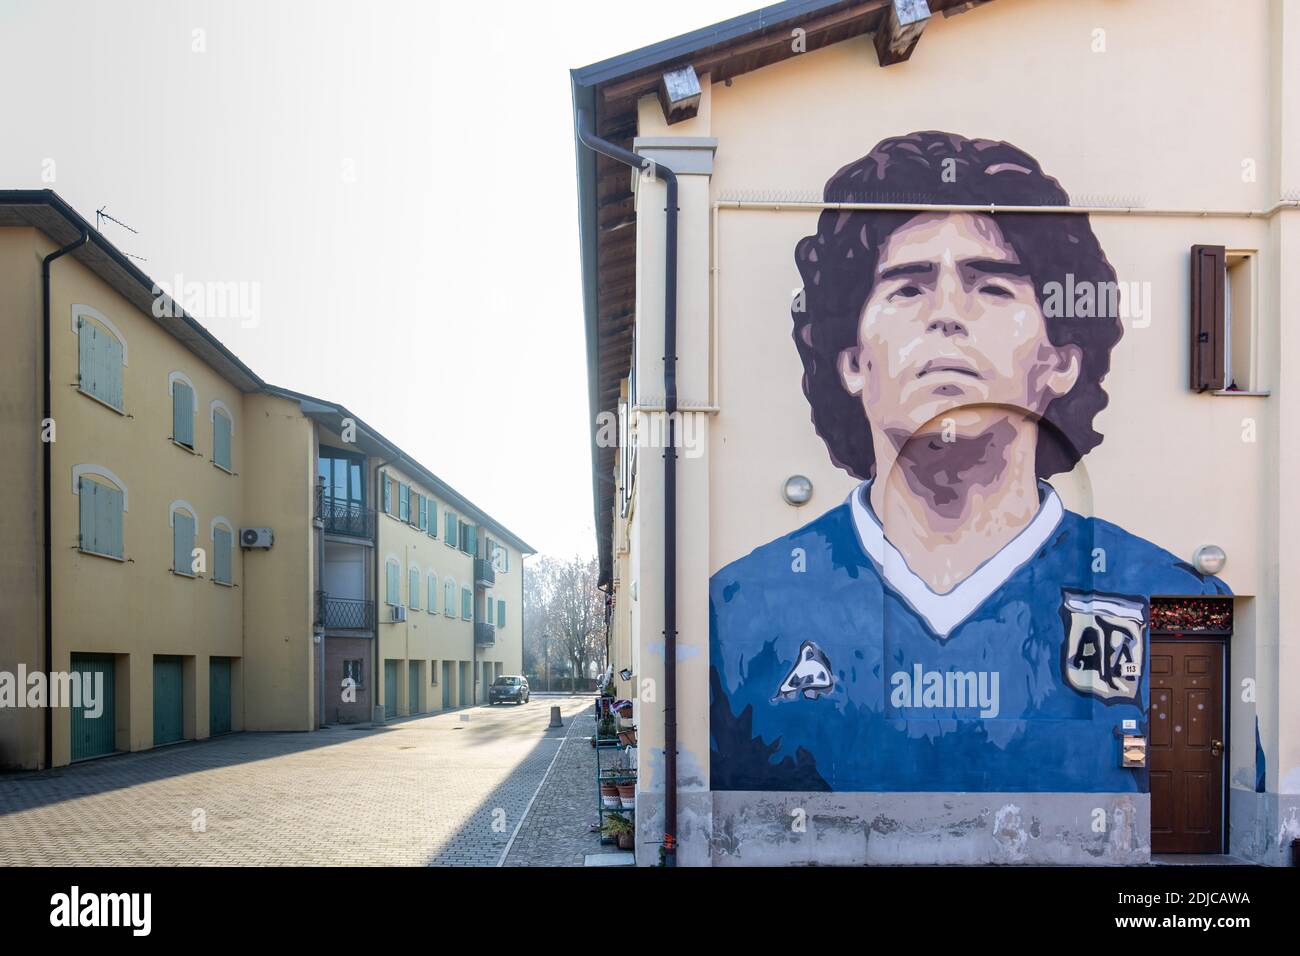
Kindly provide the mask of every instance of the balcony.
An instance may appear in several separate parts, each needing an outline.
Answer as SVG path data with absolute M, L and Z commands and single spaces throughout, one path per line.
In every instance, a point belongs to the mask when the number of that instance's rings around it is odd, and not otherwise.
M 476 621 L 474 625 L 475 644 L 478 646 L 493 646 L 495 643 L 495 628 L 492 624 L 480 621 Z
M 375 511 L 357 502 L 325 496 L 319 487 L 316 494 L 316 507 L 315 516 L 320 522 L 325 533 L 340 535 L 368 540 L 373 540 L 375 531 Z
M 490 560 L 485 558 L 474 558 L 474 571 L 475 585 L 478 587 L 492 587 L 495 583 L 495 569 Z
M 373 601 L 333 597 L 323 592 L 318 592 L 318 619 L 326 630 L 372 630 L 374 622 L 375 605 Z

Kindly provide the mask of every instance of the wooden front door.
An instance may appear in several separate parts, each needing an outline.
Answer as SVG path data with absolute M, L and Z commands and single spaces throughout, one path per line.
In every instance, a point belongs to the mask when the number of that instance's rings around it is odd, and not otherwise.
M 1225 760 L 1225 733 L 1223 707 L 1224 646 L 1221 642 L 1156 637 L 1152 638 L 1149 752 L 1152 852 L 1222 853 L 1223 788 Z

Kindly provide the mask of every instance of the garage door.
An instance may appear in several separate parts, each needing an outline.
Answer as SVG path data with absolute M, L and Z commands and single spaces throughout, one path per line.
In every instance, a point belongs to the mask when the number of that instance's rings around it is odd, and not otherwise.
M 413 714 L 420 712 L 420 693 L 422 683 L 419 662 L 413 661 L 408 661 L 408 713 Z
M 452 706 L 451 701 L 451 688 L 452 672 L 450 662 L 442 661 L 442 704 L 443 708 L 449 708 Z
M 110 754 L 116 751 L 115 732 L 114 656 L 110 655 L 75 654 L 71 655 L 71 673 L 79 675 L 83 687 L 97 687 L 102 680 L 102 701 L 96 701 L 98 716 L 92 716 L 84 695 L 82 699 L 83 706 L 72 708 L 71 719 L 71 760 L 78 760 Z
M 182 662 L 180 657 L 156 656 L 154 662 L 154 745 L 174 742 L 183 739 L 183 709 Z
M 384 663 L 385 668 L 384 675 L 384 717 L 388 719 L 396 716 L 398 679 L 397 670 L 397 661 L 387 659 Z
M 231 658 L 213 657 L 210 661 L 210 735 L 214 736 L 231 732 Z

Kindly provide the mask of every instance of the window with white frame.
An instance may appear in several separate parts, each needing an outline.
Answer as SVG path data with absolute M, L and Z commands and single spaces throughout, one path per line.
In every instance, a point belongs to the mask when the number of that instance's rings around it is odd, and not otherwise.
M 419 599 L 421 592 L 421 573 L 419 568 L 413 566 L 408 569 L 408 607 L 412 610 L 420 610 L 420 605 Z
M 232 457 L 232 446 L 233 424 L 229 410 L 221 402 L 214 402 L 211 407 L 211 417 L 213 437 L 213 463 L 218 467 L 228 472 L 233 472 Z
M 175 575 L 192 578 L 197 576 L 195 548 L 197 514 L 193 507 L 185 502 L 173 502 L 170 508 L 170 522 L 172 531 L 173 557 L 172 571 Z
M 224 519 L 215 519 L 212 526 L 213 558 L 213 579 L 215 583 L 225 585 L 233 585 L 233 527 Z
M 191 450 L 195 447 L 194 425 L 196 397 L 193 385 L 182 373 L 173 372 L 169 378 L 169 389 L 172 401 L 172 439 L 175 443 Z
M 456 613 L 457 595 L 457 584 L 453 578 L 449 577 L 444 580 L 444 596 L 443 607 L 445 616 L 450 617 L 454 617 Z
M 124 410 L 124 371 L 127 361 L 127 350 L 125 341 L 121 334 L 105 316 L 88 306 L 74 305 L 73 310 L 73 329 L 78 336 L 78 388 L 85 394 L 120 412 Z
M 400 564 L 396 558 L 389 558 L 386 562 L 386 601 L 388 605 L 396 606 L 401 604 L 400 587 L 400 577 L 401 571 Z
M 126 507 L 126 490 L 116 479 L 103 474 L 89 472 L 85 466 L 78 466 L 74 471 L 74 485 L 79 501 L 79 531 L 78 548 L 85 553 L 120 559 L 124 558 L 123 549 L 123 526 Z

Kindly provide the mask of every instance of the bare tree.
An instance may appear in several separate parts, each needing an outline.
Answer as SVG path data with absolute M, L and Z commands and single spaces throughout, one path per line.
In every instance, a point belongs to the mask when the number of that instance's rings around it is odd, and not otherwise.
M 590 662 L 602 660 L 604 655 L 604 594 L 597 588 L 598 566 L 595 559 L 586 560 L 576 556 L 566 562 L 544 556 L 530 565 L 525 594 L 525 659 L 542 674 L 549 690 L 551 663 L 557 658 L 567 664 L 570 675 L 570 689 L 576 689 L 576 680 L 587 678 Z

